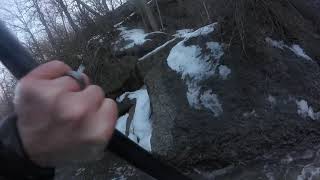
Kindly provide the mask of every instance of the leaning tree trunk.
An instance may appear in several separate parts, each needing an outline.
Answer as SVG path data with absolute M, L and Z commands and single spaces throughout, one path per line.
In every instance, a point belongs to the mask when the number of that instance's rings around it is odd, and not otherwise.
M 40 8 L 37 0 L 33 0 L 33 4 L 35 7 L 39 17 L 40 21 L 45 28 L 46 33 L 48 36 L 49 41 L 53 48 L 56 49 L 57 47 L 57 45 L 55 41 L 51 31 L 50 30 L 48 25 Z
M 88 5 L 82 1 L 80 0 L 74 0 L 78 3 L 81 4 L 84 8 L 95 16 L 97 17 L 101 17 L 102 16 Z
M 62 9 L 67 18 L 68 21 L 70 25 L 75 32 L 78 32 L 79 31 L 79 27 L 76 25 L 71 16 L 68 10 L 66 5 L 64 4 L 63 0 L 56 0 Z
M 145 0 L 133 0 L 134 4 L 138 10 L 146 15 L 148 19 L 148 21 L 153 31 L 158 31 L 159 29 L 159 27 L 154 15 L 153 16 L 153 12 L 151 10 L 147 5 L 147 4 Z
M 104 8 L 107 12 L 110 11 L 110 10 L 107 4 L 107 0 L 102 0 L 102 4 Z

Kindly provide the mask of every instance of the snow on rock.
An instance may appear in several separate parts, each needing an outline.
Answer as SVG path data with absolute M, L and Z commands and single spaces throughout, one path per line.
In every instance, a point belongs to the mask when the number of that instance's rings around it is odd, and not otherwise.
M 186 32 L 186 30 L 184 34 L 182 33 L 180 37 L 186 38 L 188 39 L 194 37 L 200 36 L 207 35 L 213 32 L 218 23 L 214 23 L 210 24 L 206 26 L 200 28 L 195 31 L 190 32 Z
M 312 120 L 316 120 L 320 118 L 320 112 L 317 112 L 315 113 L 312 107 L 308 105 L 308 102 L 304 100 L 300 100 L 299 102 L 298 100 L 296 101 L 297 107 L 297 112 L 301 117 L 305 118 L 310 117 Z
M 130 43 L 125 46 L 124 46 L 122 50 L 127 49 L 129 49 L 135 46 L 136 45 L 141 45 L 145 43 L 147 41 L 151 39 L 145 39 L 145 38 L 148 34 L 147 35 L 143 29 L 129 29 L 125 27 L 120 27 L 117 29 L 121 31 L 120 35 L 125 41 L 129 41 Z
M 200 86 L 196 83 L 193 82 L 189 80 L 187 80 L 186 83 L 188 88 L 187 91 L 187 99 L 190 106 L 196 109 L 201 109 L 200 101 L 199 96 L 200 98 L 200 94 L 201 86 Z
M 98 43 L 103 43 L 103 39 L 100 38 L 102 38 L 101 35 L 95 35 L 97 36 L 93 36 L 88 40 L 87 44 L 90 44 L 96 41 L 100 42 Z
M 222 106 L 219 101 L 217 95 L 212 92 L 212 90 L 207 90 L 200 96 L 201 104 L 206 108 L 212 111 L 216 117 L 220 115 L 223 111 Z
M 320 167 L 316 167 L 312 165 L 309 165 L 305 166 L 302 170 L 301 174 L 297 177 L 297 180 L 312 180 L 319 179 L 320 177 Z
M 307 55 L 306 55 L 304 51 L 299 45 L 295 44 L 289 49 L 292 51 L 298 56 L 308 60 L 313 60 Z
M 309 57 L 300 46 L 301 45 L 294 44 L 290 47 L 287 45 L 282 41 L 277 41 L 272 39 L 268 37 L 266 38 L 265 39 L 265 40 L 267 43 L 273 47 L 279 48 L 283 50 L 285 48 L 286 48 L 290 50 L 294 53 L 299 57 L 301 57 L 307 60 L 311 60 L 313 59 Z
M 287 47 L 284 43 L 283 41 L 277 41 L 272 39 L 268 37 L 266 37 L 265 40 L 267 43 L 273 47 L 280 48 L 280 49 L 284 49 L 284 47 Z
M 252 112 L 247 112 L 243 113 L 243 117 L 247 118 L 252 117 L 257 117 L 257 114 L 255 110 L 250 111 Z
M 187 46 L 184 45 L 184 41 L 180 41 L 175 47 L 173 47 L 167 59 L 167 62 L 170 68 L 181 74 L 183 79 L 187 76 L 199 80 L 214 74 L 213 70 L 212 72 L 212 67 L 208 61 L 210 57 L 206 56 L 201 58 L 201 51 L 202 49 L 198 46 L 195 45 Z
M 230 69 L 226 66 L 225 65 L 221 65 L 220 67 L 219 65 L 219 73 L 220 77 L 224 80 L 226 80 L 231 73 L 231 69 Z
M 189 38 L 200 36 L 207 35 L 215 30 L 217 23 L 213 23 L 190 33 L 189 30 L 180 30 L 176 36 L 185 38 L 180 42 L 175 45 L 171 50 L 167 59 L 167 63 L 170 68 L 180 74 L 183 81 L 184 79 L 188 88 L 186 96 L 190 106 L 196 109 L 200 109 L 204 108 L 210 110 L 215 116 L 219 116 L 223 111 L 222 106 L 219 101 L 217 95 L 212 92 L 212 90 L 205 89 L 200 86 L 200 82 L 207 79 L 215 74 L 220 63 L 220 59 L 224 54 L 223 49 L 220 43 L 216 42 L 210 42 L 206 43 L 207 50 L 210 50 L 210 53 L 204 55 L 201 47 L 197 45 L 186 46 L 185 43 Z M 232 72 L 225 69 L 226 70 L 223 75 L 227 76 Z
M 267 100 L 271 105 L 275 105 L 276 103 L 276 98 L 274 96 L 270 95 L 268 95 Z
M 120 131 L 121 133 L 126 134 L 126 126 L 127 120 L 129 116 L 128 112 L 127 114 L 124 115 L 118 118 L 116 126 L 116 129 Z
M 119 102 L 123 101 L 126 97 L 130 99 L 131 100 L 135 99 L 136 100 L 136 104 L 134 113 L 132 121 L 129 128 L 129 138 L 138 144 L 146 150 L 151 152 L 151 145 L 150 141 L 152 132 L 151 122 L 150 120 L 151 112 L 150 101 L 149 96 L 147 90 L 143 88 L 134 92 L 127 92 L 120 96 L 117 100 Z M 117 126 L 121 132 L 124 132 L 120 130 L 126 129 L 124 125 L 124 123 L 128 117 L 126 117 L 126 115 L 119 118 Z
M 177 29 L 176 34 L 175 34 L 172 36 L 183 38 L 181 37 L 185 37 L 185 35 L 193 31 L 193 29 L 181 29 L 183 30 L 178 30 Z

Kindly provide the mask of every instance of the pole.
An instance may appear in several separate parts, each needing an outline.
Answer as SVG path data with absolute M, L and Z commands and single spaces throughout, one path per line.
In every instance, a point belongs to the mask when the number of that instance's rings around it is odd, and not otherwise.
M 172 167 L 168 166 L 152 156 L 151 154 L 133 142 L 116 129 L 106 149 L 112 152 L 133 165 L 137 168 L 143 171 L 153 177 L 160 180 L 176 179 L 179 180 L 186 180 L 191 179 L 186 176 L 182 174 Z M 20 79 L 31 71 L 38 66 L 38 63 L 34 60 L 30 54 L 9 31 L 0 21 L 0 60 L 17 79 Z

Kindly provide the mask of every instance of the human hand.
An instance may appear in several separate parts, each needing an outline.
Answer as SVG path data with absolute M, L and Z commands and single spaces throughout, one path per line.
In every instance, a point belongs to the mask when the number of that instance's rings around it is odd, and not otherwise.
M 117 107 L 114 101 L 110 99 L 105 99 L 103 90 L 97 86 L 89 84 L 89 80 L 87 76 L 83 74 L 86 80 L 87 87 L 81 91 L 78 83 L 70 77 L 64 75 L 72 69 L 65 64 L 59 61 L 52 61 L 38 67 L 23 78 L 17 85 L 14 102 L 15 104 L 15 110 L 18 116 L 17 127 L 25 150 L 31 160 L 41 166 L 53 166 L 80 161 L 95 160 L 102 157 L 104 148 L 111 137 L 114 130 L 117 117 Z

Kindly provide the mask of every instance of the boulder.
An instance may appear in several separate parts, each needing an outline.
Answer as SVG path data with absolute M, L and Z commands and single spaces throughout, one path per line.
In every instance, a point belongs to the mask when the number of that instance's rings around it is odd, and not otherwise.
M 220 42 L 214 38 L 216 34 L 203 35 L 185 40 L 184 44 L 185 48 L 196 46 L 201 51 L 193 56 L 187 51 L 182 53 L 188 54 L 184 58 L 205 57 L 204 65 L 212 66 L 210 72 L 200 73 L 200 77 L 193 77 L 193 73 L 178 72 L 179 68 L 188 69 L 180 64 L 177 69 L 173 69 L 168 60 L 172 51 L 175 47 L 158 52 L 151 58 L 146 59 L 138 64 L 153 64 L 152 68 L 144 68 L 145 80 L 151 100 L 153 114 L 152 115 L 153 130 L 151 142 L 152 146 L 152 152 L 160 156 L 182 170 L 191 172 L 195 169 L 217 169 L 227 167 L 231 165 L 248 162 L 271 152 L 284 152 L 295 148 L 302 144 L 306 147 L 320 143 L 319 134 L 320 121 L 316 112 L 320 107 L 320 81 L 319 77 L 320 71 L 319 67 L 315 61 L 299 55 L 291 48 L 281 48 L 273 46 L 267 41 L 261 46 L 248 47 L 246 58 L 243 54 L 242 47 L 235 44 L 227 49 L 222 43 L 223 55 L 210 56 L 210 49 L 207 43 L 212 44 Z

